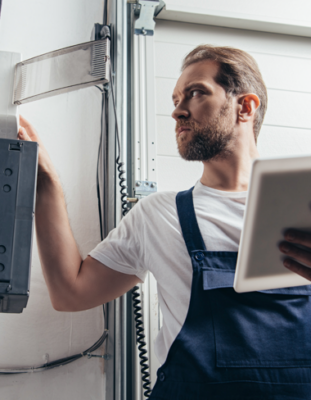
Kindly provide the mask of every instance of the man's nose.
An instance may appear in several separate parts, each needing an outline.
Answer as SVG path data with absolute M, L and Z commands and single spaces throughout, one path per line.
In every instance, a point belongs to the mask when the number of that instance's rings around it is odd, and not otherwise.
M 174 110 L 172 113 L 172 118 L 173 118 L 177 121 L 181 119 L 182 118 L 189 118 L 190 114 L 188 110 L 183 104 L 179 104 Z

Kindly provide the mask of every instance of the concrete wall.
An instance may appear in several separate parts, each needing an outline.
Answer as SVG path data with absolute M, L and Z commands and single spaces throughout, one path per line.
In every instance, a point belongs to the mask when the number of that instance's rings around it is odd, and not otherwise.
M 59 173 L 63 185 L 73 232 L 84 257 L 100 241 L 96 191 L 96 162 L 100 131 L 101 93 L 95 87 L 82 90 L 20 106 L 20 113 L 34 124 L 43 140 Z M 53 310 L 48 295 L 46 286 L 42 275 L 36 244 L 34 244 L 33 259 L 29 304 L 21 315 L 8 315 L 0 314 L 0 368 L 42 365 L 48 356 L 50 361 L 83 351 L 95 342 L 103 331 L 103 321 L 101 307 L 80 313 L 61 313 Z M 53 0 L 4 0 L 0 24 L 0 50 L 21 52 L 24 59 L 67 46 L 89 41 L 94 22 L 102 23 L 103 7 L 103 0 Z M 99 359 L 89 359 L 84 358 L 67 366 L 45 372 L 11 376 L 0 376 L 0 398 L 10 400 L 38 400 L 99 399 L 103 398 L 104 386 L 103 362 Z

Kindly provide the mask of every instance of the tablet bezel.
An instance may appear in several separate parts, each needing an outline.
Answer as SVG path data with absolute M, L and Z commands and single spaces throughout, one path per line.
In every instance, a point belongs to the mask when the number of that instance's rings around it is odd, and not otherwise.
M 260 158 L 253 161 L 251 172 L 251 176 L 248 194 L 241 237 L 234 281 L 234 290 L 240 293 L 245 292 L 265 290 L 305 285 L 311 284 L 310 281 L 288 270 L 286 275 L 271 275 L 267 276 L 246 278 L 247 275 L 252 275 L 247 272 L 252 265 L 249 261 L 251 258 L 251 250 L 252 230 L 255 225 L 255 210 L 259 207 L 258 198 L 261 176 L 266 173 L 285 173 L 290 172 L 311 170 L 311 156 L 267 158 Z

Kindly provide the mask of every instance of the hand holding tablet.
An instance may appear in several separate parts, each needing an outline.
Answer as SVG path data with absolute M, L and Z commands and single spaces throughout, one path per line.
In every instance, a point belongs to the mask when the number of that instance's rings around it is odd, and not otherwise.
M 281 242 L 279 246 L 281 252 L 285 254 L 286 257 L 283 262 L 284 266 L 290 270 L 311 281 L 311 234 L 308 232 L 303 232 L 291 229 L 287 230 L 285 233 L 285 241 Z M 303 246 L 306 248 L 296 247 L 299 246 Z
M 256 291 L 306 285 L 311 285 L 311 156 L 265 159 L 258 159 L 254 161 L 252 171 L 241 239 L 234 283 L 234 289 L 238 292 Z M 290 239 L 289 233 L 295 233 L 294 238 Z M 285 261 L 289 263 L 287 269 L 284 265 Z M 289 248 L 286 252 L 285 244 Z

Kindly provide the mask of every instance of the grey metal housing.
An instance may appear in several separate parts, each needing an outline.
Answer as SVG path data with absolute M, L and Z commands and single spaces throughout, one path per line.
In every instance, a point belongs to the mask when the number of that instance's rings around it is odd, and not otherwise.
M 7 313 L 21 313 L 27 304 L 29 293 L 29 288 L 34 215 L 37 171 L 38 149 L 38 143 L 6 139 L 0 139 L 0 312 Z

